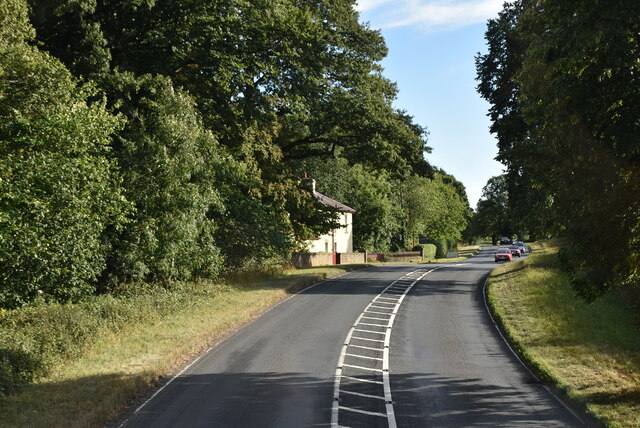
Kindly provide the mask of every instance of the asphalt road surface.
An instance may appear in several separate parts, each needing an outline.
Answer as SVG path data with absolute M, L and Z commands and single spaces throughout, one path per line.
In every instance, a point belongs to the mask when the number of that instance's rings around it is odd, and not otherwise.
M 444 427 L 499 426 L 566 427 L 585 426 L 521 365 L 498 334 L 485 308 L 482 289 L 486 276 L 495 267 L 492 250 L 487 249 L 465 262 L 440 265 L 389 265 L 364 269 L 318 284 L 277 306 L 202 357 L 181 374 L 151 394 L 122 424 L 127 427 L 313 427 L 317 426 L 386 427 Z

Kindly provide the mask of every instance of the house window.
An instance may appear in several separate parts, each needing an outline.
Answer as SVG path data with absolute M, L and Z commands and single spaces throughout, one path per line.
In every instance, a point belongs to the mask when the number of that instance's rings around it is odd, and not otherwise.
M 325 253 L 328 253 L 329 252 L 329 248 L 328 243 L 329 242 L 325 241 Z

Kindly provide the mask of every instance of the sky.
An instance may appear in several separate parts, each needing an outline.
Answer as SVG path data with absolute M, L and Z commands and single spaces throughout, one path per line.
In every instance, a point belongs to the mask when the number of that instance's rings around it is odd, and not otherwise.
M 395 107 L 404 110 L 429 131 L 428 144 L 434 151 L 426 156 L 429 162 L 453 175 L 465 185 L 471 206 L 475 207 L 488 178 L 503 173 L 503 166 L 493 159 L 497 153 L 496 140 L 489 130 L 490 122 L 487 116 L 489 104 L 481 99 L 475 88 L 477 84 L 474 58 L 478 52 L 485 53 L 487 49 L 484 38 L 487 19 L 495 17 L 502 8 L 503 0 L 358 0 L 357 9 L 360 13 L 360 21 L 381 32 L 387 43 L 389 54 L 382 62 L 385 77 L 397 83 L 399 92 Z

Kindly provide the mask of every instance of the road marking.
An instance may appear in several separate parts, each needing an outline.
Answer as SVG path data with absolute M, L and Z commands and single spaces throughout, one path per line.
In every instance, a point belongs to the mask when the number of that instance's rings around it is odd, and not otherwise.
M 368 307 L 382 309 L 386 309 L 390 310 L 394 308 L 380 306 L 376 305 L 371 305 Z
M 396 301 L 397 303 L 397 299 L 388 298 L 382 297 L 377 297 L 373 299 L 374 301 L 383 300 L 388 300 L 395 303 Z
M 389 370 L 389 350 L 392 327 L 401 304 L 412 287 L 428 274 L 439 268 L 438 267 L 429 270 L 423 269 L 416 270 L 397 279 L 388 286 L 366 306 L 349 331 L 341 351 L 335 376 L 331 423 L 331 428 L 339 428 L 338 420 L 340 410 L 349 411 L 376 416 L 386 417 L 389 428 L 397 428 L 391 392 Z M 340 406 L 340 393 L 360 396 L 366 398 L 384 399 L 386 414 Z M 366 382 L 378 384 L 382 384 L 385 397 L 373 396 L 340 389 L 340 383 L 342 378 L 362 382 Z M 351 339 L 385 343 L 383 349 L 373 349 L 384 353 L 382 359 L 354 354 L 348 352 L 349 346 L 366 349 L 372 349 L 351 344 Z M 349 368 L 382 373 L 382 382 L 376 380 L 362 379 L 348 376 L 343 374 L 344 368 Z M 343 363 L 347 356 L 369 360 L 382 361 L 382 369 L 377 369 Z M 384 340 L 375 340 L 360 337 L 353 335 L 357 332 L 384 335 Z M 377 326 L 385 329 L 385 333 L 362 329 L 361 326 Z M 387 324 L 374 324 L 362 322 L 363 319 L 376 319 L 387 322 Z M 367 316 L 371 314 L 388 315 L 389 319 Z M 387 310 L 391 312 L 380 312 L 371 310 L 373 308 Z M 388 303 L 381 300 L 386 300 L 394 303 Z
M 363 318 L 379 320 L 387 321 L 389 319 L 387 318 L 377 317 L 365 316 Z
M 383 343 L 384 341 L 385 340 L 375 339 L 370 339 L 356 336 L 352 336 L 352 340 L 353 339 L 363 340 L 373 342 L 378 342 Z
M 366 371 L 381 372 L 383 372 L 383 369 L 379 369 L 366 367 L 362 366 L 347 364 L 342 364 L 342 367 L 349 367 L 359 369 Z
M 387 315 L 391 315 L 391 313 L 378 312 L 376 311 L 367 310 L 364 312 L 371 314 Z
M 374 416 L 387 417 L 387 415 L 382 413 L 374 412 L 367 411 L 358 409 L 341 406 L 337 407 L 341 410 L 343 410 L 353 412 L 370 415 Z
M 389 307 L 386 307 L 382 306 L 382 308 L 391 309 L 391 308 L 390 307 L 396 307 L 395 306 L 397 302 L 397 301 L 396 299 L 394 303 L 378 302 L 374 302 L 377 303 L 379 305 L 388 305 Z M 377 306 L 375 305 L 370 305 L 373 306 Z
M 367 323 L 361 322 L 357 325 L 360 326 L 369 326 L 382 327 L 386 327 L 386 324 L 379 324 Z
M 353 331 L 359 332 L 363 332 L 367 333 L 378 334 L 384 335 L 387 333 L 383 332 L 380 332 L 368 330 L 360 329 L 356 329 Z
M 360 358 L 366 359 L 379 361 L 383 361 L 383 359 L 381 358 L 375 357 L 371 357 L 354 354 L 351 354 L 347 353 L 346 356 L 348 356 Z
M 376 348 L 363 346 L 351 344 L 349 346 L 357 348 L 365 349 L 370 350 L 383 352 L 383 348 Z
M 382 381 L 378 381 L 366 379 L 359 378 L 351 376 L 342 375 L 341 378 L 343 378 L 359 382 L 370 383 L 378 384 L 382 385 L 383 383 Z
M 386 399 L 382 396 L 379 396 L 367 394 L 360 393 L 348 391 L 341 391 L 341 393 L 346 394 L 358 396 L 367 398 L 383 400 Z

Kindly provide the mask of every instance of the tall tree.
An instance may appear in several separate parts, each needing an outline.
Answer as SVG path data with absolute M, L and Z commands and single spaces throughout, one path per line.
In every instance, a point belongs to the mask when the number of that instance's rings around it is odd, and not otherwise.
M 382 76 L 379 62 L 387 53 L 382 35 L 359 23 L 353 0 L 324 1 L 262 0 L 203 0 L 160 1 L 53 0 L 46 2 L 31 0 L 32 16 L 41 45 L 63 61 L 76 75 L 92 80 L 105 90 L 113 106 L 120 95 L 110 87 L 112 76 L 124 71 L 137 76 L 163 76 L 192 96 L 201 116 L 202 123 L 245 169 L 244 190 L 238 191 L 223 180 L 216 181 L 228 211 L 242 206 L 234 216 L 219 217 L 218 237 L 227 260 L 253 259 L 265 253 L 258 246 L 229 244 L 243 239 L 235 232 L 272 231 L 260 236 L 251 234 L 253 242 L 266 242 L 269 248 L 291 247 L 282 236 L 289 230 L 301 238 L 307 231 L 325 228 L 329 222 L 316 216 L 317 211 L 291 178 L 291 169 L 301 160 L 314 157 L 330 159 L 336 156 L 401 177 L 413 172 L 427 174 L 433 171 L 422 155 L 428 151 L 425 129 L 414 123 L 412 117 L 391 107 L 398 91 L 395 85 Z M 134 97 L 121 103 L 134 105 L 140 101 Z
M 41 296 L 48 300 L 68 301 L 78 299 L 94 290 L 95 281 L 105 268 L 105 257 L 110 252 L 112 232 L 120 228 L 129 207 L 124 198 L 115 162 L 111 159 L 109 145 L 111 136 L 122 125 L 118 119 L 107 112 L 104 101 L 87 102 L 94 94 L 90 89 L 77 86 L 71 75 L 59 61 L 31 45 L 34 32 L 27 20 L 27 4 L 21 0 L 5 0 L 0 5 L 0 307 L 11 308 L 26 304 Z
M 547 2 L 530 6 L 522 18 L 521 33 L 530 40 L 526 59 L 517 78 L 522 84 L 522 101 L 527 120 L 535 126 L 534 136 L 539 147 L 540 159 L 549 160 L 545 168 L 539 163 L 538 174 L 546 176 L 547 184 L 553 190 L 555 207 L 565 219 L 568 235 L 575 241 L 564 253 L 576 290 L 590 300 L 600 295 L 617 283 L 634 282 L 638 267 L 630 263 L 639 250 L 634 243 L 640 216 L 640 200 L 637 196 L 640 189 L 640 143 L 637 137 L 640 132 L 640 80 L 640 3 L 633 1 L 606 2 L 581 0 Z
M 483 189 L 481 198 L 478 202 L 475 214 L 472 219 L 473 229 L 476 236 L 491 237 L 493 245 L 497 245 L 499 237 L 504 236 L 511 237 L 514 233 L 511 220 L 508 195 L 506 185 L 506 175 L 499 175 L 489 179 Z
M 481 94 L 492 103 L 491 116 L 494 130 L 499 138 L 499 159 L 508 166 L 507 181 L 512 212 L 527 206 L 536 222 L 526 222 L 530 232 L 541 234 L 564 229 L 573 242 L 563 253 L 564 264 L 571 273 L 573 285 L 579 294 L 590 300 L 600 296 L 616 284 L 634 284 L 638 278 L 638 241 L 640 148 L 638 141 L 640 85 L 638 81 L 640 4 L 630 0 L 614 2 L 593 0 L 523 1 L 507 4 L 498 19 L 491 21 L 486 35 L 489 43 L 489 54 L 477 58 Z

